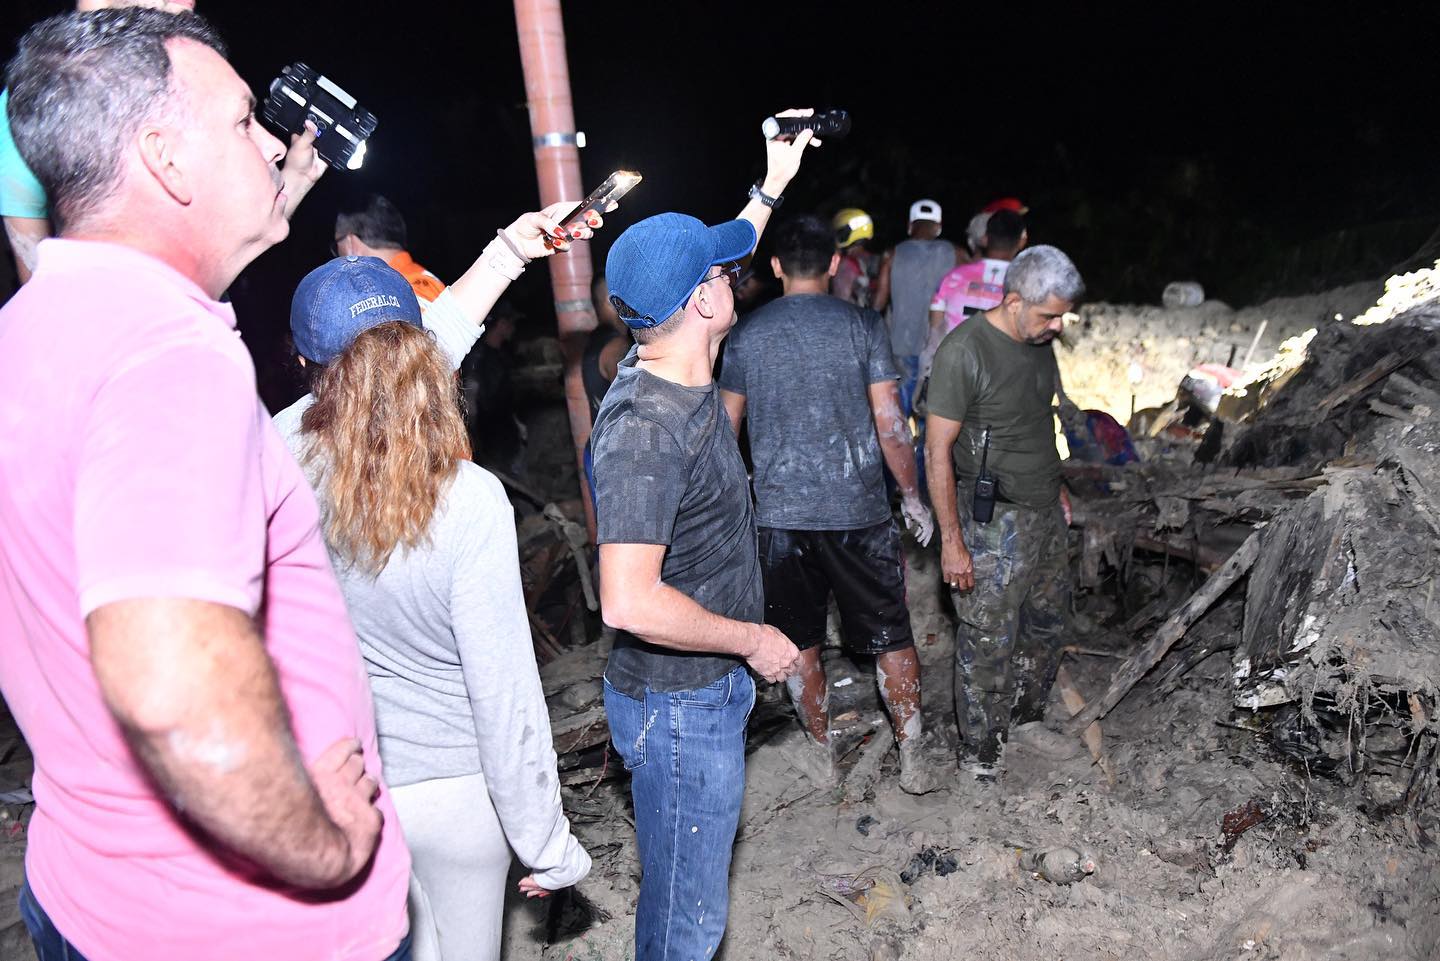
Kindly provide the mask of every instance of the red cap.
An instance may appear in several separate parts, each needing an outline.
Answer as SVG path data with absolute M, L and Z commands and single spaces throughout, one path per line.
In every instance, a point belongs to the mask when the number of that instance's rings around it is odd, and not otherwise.
M 982 209 L 982 213 L 994 213 L 1003 210 L 1009 210 L 1022 215 L 1028 213 L 1028 209 L 1018 198 L 1010 197 L 1003 197 L 989 203 Z

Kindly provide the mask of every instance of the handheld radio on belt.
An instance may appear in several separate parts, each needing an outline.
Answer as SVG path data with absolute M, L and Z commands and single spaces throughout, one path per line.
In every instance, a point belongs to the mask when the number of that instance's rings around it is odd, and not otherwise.
M 979 472 L 975 482 L 972 515 L 975 521 L 982 524 L 991 522 L 997 497 L 997 481 L 989 472 L 987 466 L 991 429 L 987 425 L 982 431 L 982 457 Z

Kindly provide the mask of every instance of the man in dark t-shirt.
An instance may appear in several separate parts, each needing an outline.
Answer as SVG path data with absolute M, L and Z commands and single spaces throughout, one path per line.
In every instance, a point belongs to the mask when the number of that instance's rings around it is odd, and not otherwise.
M 1042 720 L 1065 637 L 1071 587 L 1067 548 L 1068 501 L 1063 493 L 1052 409 L 1059 379 L 1051 342 L 1084 291 L 1080 274 L 1064 252 L 1042 245 L 1019 254 L 1004 279 L 1002 302 L 951 331 L 936 350 L 929 393 L 927 452 L 929 489 L 942 539 L 942 576 L 952 589 L 957 615 L 955 692 L 962 768 L 984 782 L 995 780 L 1011 724 Z M 983 469 L 995 482 L 993 515 L 989 521 L 976 520 L 976 482 Z
M 835 783 L 835 759 L 829 734 L 828 683 L 820 657 L 832 591 L 839 609 L 845 645 L 851 653 L 875 656 L 881 697 L 892 720 L 900 750 L 902 789 L 920 795 L 938 786 L 919 751 L 922 726 L 919 665 L 910 625 L 899 532 L 891 513 L 882 470 L 882 458 L 902 489 L 902 513 L 924 544 L 932 533 L 932 520 L 919 495 L 911 435 L 900 410 L 899 377 L 883 320 L 875 311 L 858 307 L 826 293 L 839 262 L 831 229 L 815 217 L 801 217 L 778 228 L 770 267 L 783 284 L 784 296 L 744 319 L 729 340 L 719 387 L 737 435 L 748 413 L 759 529 L 760 564 L 765 584 L 765 621 L 783 631 L 802 650 L 800 669 L 786 682 L 810 747 L 797 761 L 806 773 L 824 786 Z
M 744 788 L 744 734 L 756 691 L 747 668 L 773 683 L 789 677 L 799 651 L 779 630 L 762 624 L 763 599 L 754 520 L 743 461 L 711 377 L 716 354 L 735 319 L 733 284 L 812 139 L 808 130 L 792 140 L 767 141 L 767 173 L 737 220 L 711 227 L 681 213 L 660 214 L 626 229 L 609 251 L 606 268 L 611 301 L 638 343 L 621 363 L 596 417 L 592 437 L 603 619 L 618 631 L 605 676 L 605 705 L 613 741 L 630 773 L 642 877 L 636 919 L 636 961 L 710 958 L 721 945 L 728 915 L 728 873 Z

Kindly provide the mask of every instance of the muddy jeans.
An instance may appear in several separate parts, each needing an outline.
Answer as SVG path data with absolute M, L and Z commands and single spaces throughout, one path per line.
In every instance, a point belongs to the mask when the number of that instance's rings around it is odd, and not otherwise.
M 956 710 L 963 751 L 974 752 L 989 733 L 1005 741 L 1011 724 L 1042 719 L 1067 633 L 1071 590 L 1066 527 L 1059 503 L 1044 512 L 1000 502 L 989 524 L 977 524 L 971 516 L 968 491 L 962 490 L 958 499 L 962 534 L 973 559 L 975 586 L 970 592 L 951 592 L 957 614 L 955 693 Z

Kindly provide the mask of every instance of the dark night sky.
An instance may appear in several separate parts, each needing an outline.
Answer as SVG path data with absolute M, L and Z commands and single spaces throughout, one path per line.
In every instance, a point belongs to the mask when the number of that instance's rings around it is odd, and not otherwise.
M 1096 7 L 1056 15 L 1019 3 L 986 13 L 976 5 L 768 3 L 636 4 L 573 0 L 564 5 L 577 119 L 591 144 L 581 155 L 587 186 L 622 165 L 647 175 L 604 234 L 653 212 L 678 208 L 710 220 L 733 216 L 763 164 L 759 120 L 784 106 L 845 107 L 856 120 L 853 136 L 814 152 L 788 195 L 786 213 L 860 205 L 875 215 L 883 241 L 898 240 L 909 201 L 930 195 L 944 203 L 952 237 L 987 199 L 1013 193 L 1031 205 L 1031 238 L 1067 248 L 1099 298 L 1154 301 L 1166 280 L 1194 278 L 1231 303 L 1376 275 L 1412 254 L 1440 221 L 1440 126 L 1433 122 L 1438 6 L 1370 4 L 1337 18 L 1297 4 L 1156 4 L 1127 13 Z M 509 3 L 356 4 L 200 0 L 199 9 L 226 35 L 237 69 L 260 92 L 288 61 L 304 60 L 337 80 L 381 118 L 364 171 L 327 176 L 299 213 L 290 242 L 258 261 L 236 289 L 244 327 L 258 339 L 284 324 L 288 294 L 304 271 L 324 257 L 341 192 L 379 190 L 398 202 L 411 221 L 412 251 L 443 278 L 458 275 L 499 226 L 537 203 L 513 10 Z M 6 0 L 0 22 L 6 55 L 27 23 L 66 6 L 51 0 Z M 543 271 L 531 271 L 515 293 L 538 314 L 547 300 Z

